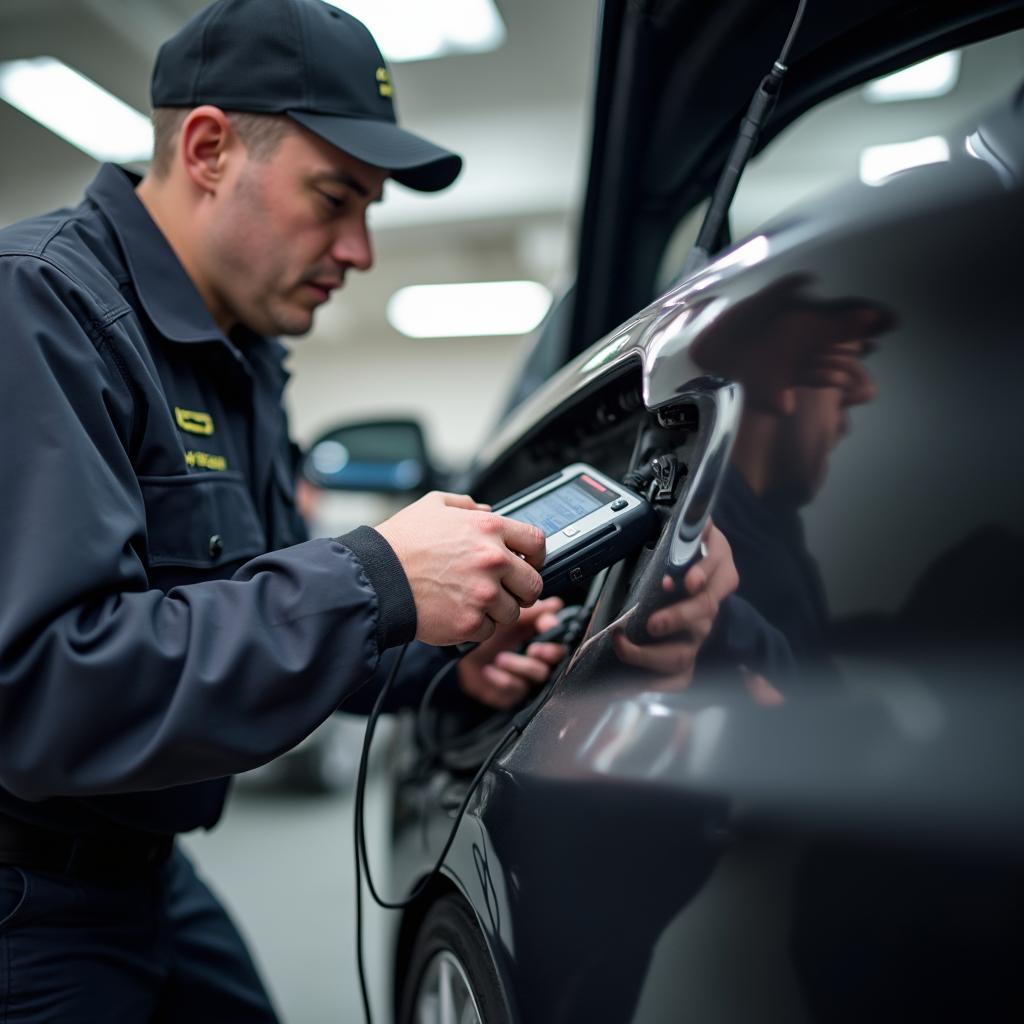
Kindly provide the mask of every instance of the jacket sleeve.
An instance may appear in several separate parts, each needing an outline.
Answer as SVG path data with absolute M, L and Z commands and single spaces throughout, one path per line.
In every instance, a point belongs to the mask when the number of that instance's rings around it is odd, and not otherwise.
M 24 800 L 153 790 L 231 774 L 265 762 L 297 743 L 375 671 L 382 649 L 412 639 L 416 612 L 404 576 L 396 584 L 394 552 L 362 541 L 363 558 L 342 539 L 318 539 L 254 558 L 229 579 L 182 586 L 165 594 L 149 587 L 143 556 L 146 522 L 144 504 L 130 454 L 138 413 L 114 346 L 118 313 L 98 307 L 95 298 L 48 264 L 29 258 L 0 258 L 0 416 L 5 426 L 5 452 L 0 471 L 0 785 Z M 390 581 L 387 594 L 375 587 L 375 578 Z
M 700 653 L 699 663 L 702 667 L 743 666 L 762 675 L 779 688 L 784 689 L 798 678 L 797 664 L 790 645 L 783 633 L 765 619 L 757 609 L 737 594 L 731 594 L 723 600 L 713 629 Z

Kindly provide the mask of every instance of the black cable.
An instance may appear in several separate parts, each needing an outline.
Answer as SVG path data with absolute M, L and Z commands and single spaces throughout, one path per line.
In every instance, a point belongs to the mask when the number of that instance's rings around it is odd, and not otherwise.
M 480 767 L 470 784 L 457 811 L 454 822 L 443 848 L 430 872 L 425 876 L 408 897 L 400 900 L 386 900 L 378 893 L 369 870 L 364 828 L 360 827 L 359 840 L 367 886 L 375 902 L 384 909 L 403 909 L 411 905 L 425 892 L 427 887 L 440 870 L 454 841 L 459 826 L 477 786 L 507 741 L 521 731 L 519 726 L 513 723 L 506 731 Z
M 788 55 L 801 24 L 807 0 L 800 0 L 798 8 L 788 36 L 784 44 L 781 52 L 776 62 L 785 69 L 787 66 Z
M 435 693 L 441 682 L 449 672 L 456 667 L 461 659 L 453 658 L 438 670 L 432 678 L 425 689 L 416 710 L 416 733 L 420 746 L 431 755 L 435 755 L 438 751 L 438 747 L 432 736 L 428 735 L 427 720 L 427 711 Z
M 366 1024 L 372 1024 L 372 1017 L 366 980 L 362 938 L 362 886 L 360 853 L 361 849 L 360 841 L 362 806 L 364 796 L 370 740 L 386 696 L 399 670 L 407 649 L 407 645 L 400 650 L 368 718 L 360 759 L 355 793 L 354 820 L 356 921 L 356 940 L 357 968 Z
M 596 604 L 598 595 L 609 570 L 605 568 L 592 581 L 586 601 L 571 618 L 567 619 L 565 641 L 570 650 L 551 676 L 551 680 L 538 697 L 515 715 L 508 727 L 480 765 L 469 785 L 457 811 L 446 841 L 434 865 L 409 896 L 401 900 L 385 900 L 377 890 L 370 871 L 364 824 L 365 792 L 369 753 L 378 720 L 399 670 L 408 645 L 401 649 L 367 719 L 355 790 L 353 830 L 354 834 L 356 896 L 356 938 L 357 968 L 366 1024 L 373 1024 L 365 972 L 362 937 L 362 882 L 364 872 L 367 886 L 374 901 L 384 909 L 403 909 L 417 901 L 441 869 L 455 838 L 473 795 L 484 776 L 510 739 L 521 733 L 550 697 L 556 681 L 571 657 L 571 648 L 579 638 Z M 456 659 L 442 667 L 431 680 L 424 694 L 424 699 L 432 695 L 446 674 L 456 663 Z
M 354 840 L 356 867 L 356 927 L 357 967 L 366 1024 L 373 1024 L 366 979 L 362 943 L 362 880 L 364 872 L 367 886 L 374 901 L 384 909 L 403 909 L 417 900 L 440 870 L 454 840 L 471 798 L 484 775 L 507 742 L 522 729 L 515 723 L 508 729 L 477 771 L 461 803 L 446 842 L 432 869 L 404 900 L 384 900 L 378 892 L 370 872 L 364 825 L 365 790 L 369 752 L 378 720 L 407 648 L 403 646 L 379 694 L 367 721 L 356 784 L 354 815 Z M 438 673 L 434 679 L 438 679 L 444 673 Z
M 751 100 L 712 196 L 695 244 L 691 250 L 677 279 L 682 280 L 703 267 L 717 243 L 743 171 L 755 148 L 762 129 L 773 111 L 787 67 L 788 56 L 802 21 L 807 0 L 800 0 L 788 35 L 779 56 L 768 73 L 762 79 Z

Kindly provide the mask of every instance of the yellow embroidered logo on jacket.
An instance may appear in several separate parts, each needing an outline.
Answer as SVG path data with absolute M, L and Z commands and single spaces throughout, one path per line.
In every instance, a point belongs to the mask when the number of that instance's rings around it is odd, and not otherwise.
M 227 470 L 227 461 L 224 456 L 198 451 L 186 450 L 184 454 L 186 463 L 189 467 L 221 472 Z
M 382 97 L 389 98 L 393 97 L 393 87 L 390 81 L 389 73 L 387 69 L 383 67 L 376 68 L 376 80 L 378 84 L 379 93 Z
M 213 434 L 214 428 L 212 417 L 207 413 L 183 409 L 175 406 L 175 415 L 178 426 L 183 430 L 190 433 L 208 436 Z

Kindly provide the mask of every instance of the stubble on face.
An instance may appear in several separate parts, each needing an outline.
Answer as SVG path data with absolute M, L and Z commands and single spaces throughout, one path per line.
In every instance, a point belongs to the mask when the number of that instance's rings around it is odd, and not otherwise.
M 774 496 L 795 507 L 802 507 L 812 502 L 825 483 L 830 457 L 846 430 L 846 415 L 838 388 L 798 388 L 796 411 L 781 422 L 775 449 L 771 491 Z
M 290 223 L 296 198 L 287 191 L 287 183 L 271 161 L 247 160 L 233 188 L 226 197 L 210 227 L 207 250 L 211 261 L 208 270 L 227 318 L 260 334 L 299 336 L 308 333 L 313 325 L 313 313 L 319 302 L 316 294 L 303 283 L 323 272 L 323 268 L 302 263 L 302 252 L 295 247 L 300 226 Z
M 270 164 L 247 160 L 231 192 L 227 195 L 210 226 L 207 250 L 210 259 L 209 278 L 214 281 L 218 297 L 224 308 L 226 318 L 262 334 L 304 334 L 312 327 L 312 316 L 281 302 L 280 293 L 288 272 L 286 249 L 276 231 L 274 214 L 269 194 Z

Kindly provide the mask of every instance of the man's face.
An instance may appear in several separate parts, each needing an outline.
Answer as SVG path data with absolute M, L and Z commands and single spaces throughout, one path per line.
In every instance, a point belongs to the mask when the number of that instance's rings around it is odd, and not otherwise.
M 374 259 L 365 217 L 370 203 L 379 200 L 388 171 L 365 164 L 297 126 L 286 133 L 269 159 L 253 160 L 242 148 L 212 212 L 204 253 L 207 263 L 205 270 L 225 319 L 263 334 L 302 335 L 312 328 L 314 310 L 328 299 L 333 289 L 341 286 L 348 269 L 368 270 Z
M 795 408 L 792 415 L 782 419 L 775 449 L 771 491 L 796 507 L 805 505 L 812 501 L 825 483 L 831 453 L 849 431 L 849 407 L 869 402 L 875 397 L 875 388 L 871 376 L 862 362 L 858 361 L 852 371 L 845 387 L 800 387 L 795 389 Z
M 847 430 L 847 418 L 842 401 L 842 391 L 838 388 L 807 388 L 796 388 L 795 410 L 781 421 L 778 443 L 775 453 L 777 464 L 773 476 L 774 484 L 772 491 L 797 508 L 809 503 L 824 484 L 827 472 L 829 455 Z

